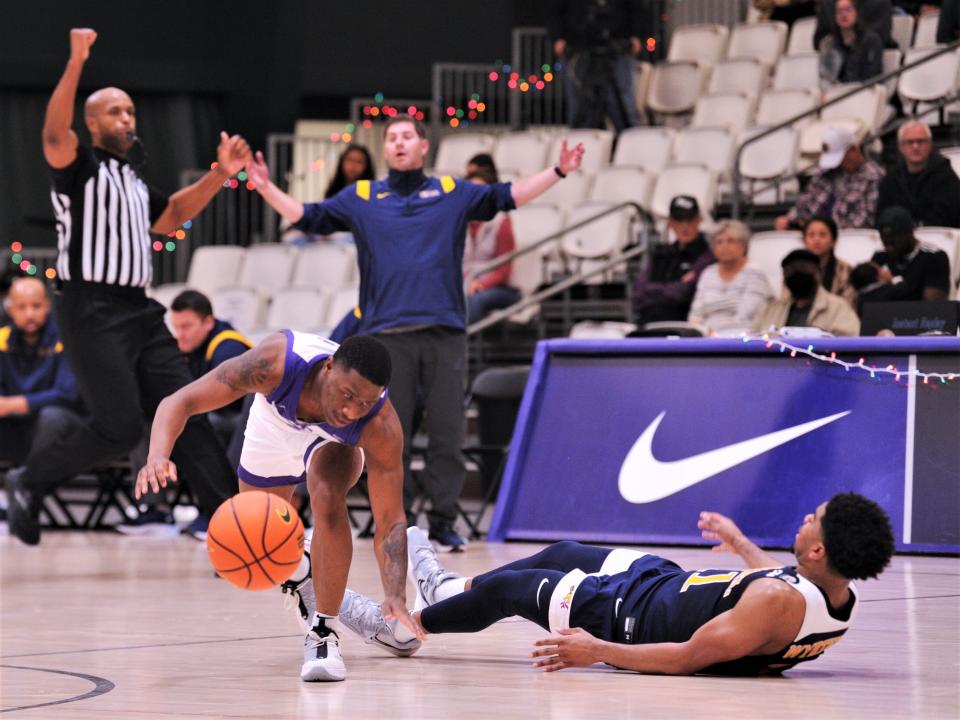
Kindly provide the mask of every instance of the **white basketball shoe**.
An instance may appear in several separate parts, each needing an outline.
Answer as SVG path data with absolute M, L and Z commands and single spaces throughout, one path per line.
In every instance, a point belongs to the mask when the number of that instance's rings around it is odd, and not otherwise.
M 304 660 L 301 670 L 301 680 L 308 682 L 319 682 L 342 681 L 346 676 L 346 670 L 340 650 L 339 638 L 336 632 L 325 625 L 325 619 L 315 614 L 313 626 L 306 636 L 304 642 Z
M 407 529 L 408 557 L 408 574 L 411 581 L 417 589 L 417 596 L 414 606 L 414 611 L 418 611 L 437 602 L 436 589 L 445 581 L 462 577 L 456 573 L 446 571 L 439 563 L 437 554 L 426 533 L 418 527 L 412 526 Z
M 285 594 L 284 603 L 284 609 L 296 608 L 299 620 L 304 633 L 311 630 L 313 616 L 316 609 L 316 598 L 313 584 L 310 553 L 310 546 L 313 532 L 313 528 L 308 528 L 305 533 L 304 544 L 304 558 L 306 562 L 306 574 L 297 571 L 291 578 L 280 585 L 281 592 Z
M 398 657 L 407 657 L 414 654 L 421 646 L 421 642 L 415 637 L 396 619 L 387 622 L 382 615 L 381 604 L 359 593 L 347 589 L 340 609 L 339 620 L 346 627 L 361 637 L 366 643 L 377 646 Z

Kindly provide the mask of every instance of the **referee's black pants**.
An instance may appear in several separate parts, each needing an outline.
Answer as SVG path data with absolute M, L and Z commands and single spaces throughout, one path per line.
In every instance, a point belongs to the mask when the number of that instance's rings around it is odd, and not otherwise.
M 49 445 L 48 451 L 27 465 L 24 478 L 31 490 L 42 495 L 76 474 L 94 466 L 126 455 L 140 440 L 145 418 L 152 418 L 160 401 L 191 381 L 186 361 L 164 322 L 165 308 L 145 296 L 143 290 L 82 283 L 66 283 L 54 304 L 63 351 L 76 376 L 78 387 L 91 419 L 89 423 L 79 425 Z M 209 516 L 220 503 L 237 492 L 237 479 L 205 415 L 191 418 L 171 453 L 181 480 L 187 483 L 196 496 L 201 510 Z

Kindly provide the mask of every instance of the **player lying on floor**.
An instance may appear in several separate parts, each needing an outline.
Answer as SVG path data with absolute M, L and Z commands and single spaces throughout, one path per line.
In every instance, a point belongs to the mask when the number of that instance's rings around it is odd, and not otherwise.
M 535 643 L 535 666 L 550 671 L 601 663 L 646 673 L 681 674 L 778 674 L 801 662 L 813 660 L 841 639 L 853 620 L 857 607 L 857 592 L 851 580 L 875 577 L 888 565 L 895 546 L 889 518 L 876 503 L 852 492 L 836 495 L 805 517 L 793 543 L 796 565 L 784 566 L 749 540 L 729 518 L 714 512 L 702 512 L 698 523 L 704 538 L 721 541 L 714 549 L 732 551 L 742 558 L 750 570 L 684 570 L 666 558 L 632 550 L 600 548 L 560 541 L 531 556 L 469 579 L 444 570 L 422 530 L 408 528 L 409 571 L 419 592 L 414 617 L 427 633 L 476 632 L 508 616 L 519 615 L 540 625 L 554 634 Z

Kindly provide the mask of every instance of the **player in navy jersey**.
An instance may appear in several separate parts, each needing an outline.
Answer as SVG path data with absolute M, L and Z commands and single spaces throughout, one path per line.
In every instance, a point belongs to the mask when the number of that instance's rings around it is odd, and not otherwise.
M 601 663 L 646 673 L 677 674 L 778 674 L 802 661 L 813 660 L 841 639 L 857 613 L 857 591 L 851 580 L 877 576 L 888 564 L 895 546 L 888 516 L 877 504 L 853 492 L 837 495 L 806 516 L 794 540 L 795 566 L 785 566 L 753 544 L 728 517 L 712 512 L 701 513 L 699 524 L 705 538 L 721 542 L 715 549 L 735 552 L 748 564 L 748 570 L 707 569 L 687 572 L 666 558 L 636 551 L 585 546 L 572 542 L 556 543 L 537 554 L 473 578 L 460 577 L 441 568 L 430 544 L 417 527 L 408 529 L 411 574 L 418 589 L 415 617 L 426 633 L 478 631 L 507 616 L 521 615 L 555 634 L 535 643 L 535 665 L 548 671 Z
M 136 481 L 137 497 L 177 479 L 177 469 L 169 458 L 175 441 L 189 417 L 221 408 L 248 394 L 256 393 L 248 421 L 238 469 L 240 491 L 262 490 L 290 500 L 296 485 L 306 480 L 315 522 L 309 554 L 288 590 L 297 600 L 307 628 L 301 678 L 305 681 L 342 681 L 347 673 L 340 652 L 335 619 L 394 655 L 411 655 L 419 646 L 419 630 L 406 611 L 406 526 L 402 500 L 402 434 L 399 421 L 385 390 L 391 375 L 391 359 L 384 345 L 369 336 L 353 336 L 340 345 L 315 335 L 286 330 L 269 336 L 260 345 L 226 362 L 160 402 L 153 424 L 148 458 Z M 376 529 L 374 544 L 385 594 L 381 606 L 345 589 L 352 553 L 352 540 L 346 508 L 346 496 L 366 465 L 368 489 Z M 407 627 L 407 633 L 398 632 L 397 621 Z

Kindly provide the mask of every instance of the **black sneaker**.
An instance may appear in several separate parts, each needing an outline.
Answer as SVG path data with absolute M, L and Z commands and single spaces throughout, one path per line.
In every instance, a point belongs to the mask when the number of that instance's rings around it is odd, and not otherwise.
M 24 468 L 17 468 L 7 472 L 6 479 L 6 489 L 8 500 L 7 516 L 9 532 L 28 545 L 37 545 L 40 540 L 39 509 L 32 492 L 27 488 L 24 482 Z
M 150 537 L 177 537 L 180 531 L 171 513 L 154 507 L 148 507 L 141 509 L 136 519 L 128 520 L 115 526 L 116 531 L 126 535 Z
M 444 524 L 435 526 L 430 529 L 429 538 L 435 545 L 438 551 L 443 552 L 461 552 L 465 550 L 468 542 L 453 530 L 452 526 Z

